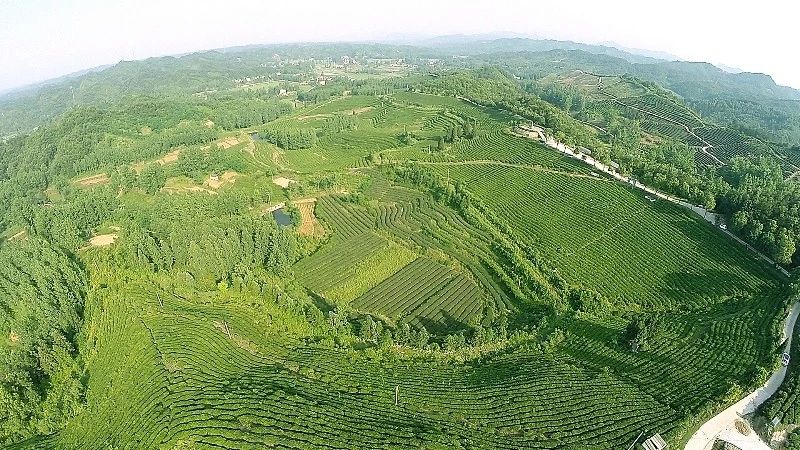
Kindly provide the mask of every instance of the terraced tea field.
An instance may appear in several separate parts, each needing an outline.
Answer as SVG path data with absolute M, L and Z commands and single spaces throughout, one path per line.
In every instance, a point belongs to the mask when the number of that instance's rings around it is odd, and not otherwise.
M 671 203 L 656 201 L 557 152 L 510 132 L 516 116 L 453 98 L 399 91 L 380 96 L 352 95 L 301 107 L 251 131 L 313 130 L 312 145 L 282 148 L 266 140 L 229 149 L 245 156 L 237 181 L 200 200 L 187 193 L 126 193 L 124 214 L 152 211 L 138 225 L 142 242 L 132 244 L 125 226 L 113 246 L 85 250 L 80 256 L 91 274 L 85 324 L 79 337 L 89 376 L 86 404 L 62 429 L 10 448 L 307 449 L 624 449 L 642 433 L 659 432 L 676 448 L 704 419 L 733 400 L 775 362 L 778 327 L 788 303 L 788 289 L 782 277 L 714 227 Z M 313 213 L 325 233 L 301 232 L 291 225 L 278 229 L 264 208 L 300 198 L 316 198 Z M 192 257 L 175 267 L 168 265 L 195 248 L 198 260 L 211 248 L 221 256 L 208 264 L 221 265 L 239 236 L 248 258 L 230 258 L 231 271 L 194 276 Z M 191 222 L 221 223 L 202 248 L 198 236 L 147 231 L 176 221 Z M 653 107 L 676 122 L 700 120 L 659 99 L 644 96 L 627 101 L 630 108 Z M 451 129 L 475 125 L 474 134 L 438 144 Z M 704 137 L 727 146 L 725 132 L 708 130 Z M 272 259 L 284 256 L 285 270 L 272 272 Z M 773 408 L 788 416 L 792 406 L 777 402 Z M 292 178 L 283 187 L 273 183 L 277 176 Z M 234 229 L 228 219 L 237 215 L 242 229 Z
M 473 164 L 434 168 L 438 173 L 463 183 L 511 226 L 518 238 L 543 252 L 569 281 L 583 284 L 599 291 L 621 305 L 664 311 L 673 311 L 707 307 L 717 302 L 749 292 L 774 289 L 773 272 L 765 267 L 746 249 L 731 241 L 705 222 L 679 207 L 666 202 L 650 202 L 640 193 L 618 183 L 546 172 L 534 172 L 514 167 Z

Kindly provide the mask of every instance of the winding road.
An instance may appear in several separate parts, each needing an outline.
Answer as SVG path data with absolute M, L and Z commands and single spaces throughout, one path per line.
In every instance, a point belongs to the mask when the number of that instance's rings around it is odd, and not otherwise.
M 756 433 L 751 431 L 747 436 L 740 434 L 735 427 L 735 421 L 745 415 L 752 413 L 778 390 L 787 373 L 787 367 L 782 365 L 771 376 L 765 384 L 707 421 L 691 436 L 683 450 L 710 450 L 715 440 L 719 438 L 736 445 L 743 450 L 771 450 L 770 446 L 763 442 Z M 691 210 L 713 224 L 716 222 L 716 215 L 700 207 L 663 193 L 619 173 L 607 165 L 571 148 L 563 143 L 550 136 L 542 135 L 546 145 L 572 158 L 580 160 L 615 179 L 625 182 L 652 195 L 679 205 Z M 792 306 L 784 323 L 783 338 L 780 345 L 784 345 L 784 351 L 790 353 L 793 332 L 800 310 L 800 302 L 796 302 Z M 774 261 L 727 230 L 720 229 L 726 234 L 745 246 L 774 267 L 778 267 L 781 273 L 787 277 L 791 276 L 786 269 L 777 265 Z M 519 136 L 535 140 L 542 140 L 529 134 L 513 133 Z
M 716 226 L 717 214 L 710 212 L 704 208 L 694 205 L 645 185 L 630 177 L 622 175 L 614 169 L 586 154 L 581 153 L 550 136 L 544 136 L 544 144 L 549 147 L 562 153 L 570 157 L 581 161 L 610 176 L 619 181 L 624 182 L 634 187 L 654 196 L 681 206 L 694 212 L 710 223 Z M 779 265 L 773 260 L 728 230 L 724 229 L 719 230 L 750 250 L 767 263 L 781 272 L 784 276 L 789 277 L 790 273 L 786 269 Z M 515 135 L 535 140 L 541 140 L 528 134 L 514 133 Z
M 771 450 L 770 446 L 763 442 L 754 431 L 746 436 L 736 431 L 735 421 L 745 415 L 752 413 L 778 390 L 786 375 L 787 367 L 783 365 L 772 374 L 765 384 L 707 421 L 691 436 L 684 450 L 710 450 L 715 440 L 719 438 L 736 445 L 743 450 Z M 546 145 L 569 156 L 580 160 L 616 179 L 627 183 L 652 195 L 679 205 L 691 210 L 713 224 L 716 222 L 716 214 L 710 212 L 705 209 L 663 193 L 620 174 L 608 166 L 590 156 L 580 153 L 549 136 L 544 136 Z M 784 323 L 782 344 L 785 352 L 790 352 L 793 331 L 800 311 L 800 302 L 795 302 L 792 307 Z M 720 229 L 726 234 L 751 250 L 773 267 L 778 267 L 783 276 L 791 276 L 787 270 L 779 266 L 772 260 L 727 230 Z M 532 139 L 536 139 L 528 135 L 517 134 Z
M 764 385 L 728 408 L 724 410 L 703 424 L 691 437 L 685 446 L 685 450 L 707 450 L 712 448 L 714 440 L 719 437 L 737 445 L 744 450 L 771 450 L 770 446 L 760 440 L 753 431 L 747 437 L 740 434 L 735 430 L 734 422 L 742 416 L 752 413 L 778 390 L 786 375 L 787 367 L 781 366 L 767 381 Z M 790 351 L 793 330 L 800 311 L 800 302 L 793 305 L 784 324 L 783 337 L 786 352 Z

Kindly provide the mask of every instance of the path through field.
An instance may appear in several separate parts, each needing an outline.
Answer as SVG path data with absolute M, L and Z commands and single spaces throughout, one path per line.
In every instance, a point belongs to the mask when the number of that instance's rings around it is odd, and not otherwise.
M 492 160 L 467 160 L 465 161 L 445 161 L 441 162 L 421 161 L 417 163 L 421 165 L 438 166 L 456 166 L 479 165 L 492 165 L 497 166 L 518 168 L 550 173 L 579 178 L 585 178 L 594 179 L 600 181 L 605 181 L 605 179 L 596 177 L 592 175 L 547 168 L 542 166 L 521 164 Z
M 744 450 L 770 450 L 769 446 L 758 438 L 753 431 L 749 436 L 744 436 L 736 431 L 734 422 L 742 416 L 753 412 L 776 392 L 785 378 L 787 367 L 782 365 L 767 381 L 764 385 L 706 422 L 694 433 L 685 446 L 685 450 L 706 450 L 711 448 L 715 439 L 719 436 L 739 446 Z M 789 353 L 792 341 L 792 334 L 800 309 L 800 302 L 794 304 L 784 324 L 784 332 L 785 351 Z

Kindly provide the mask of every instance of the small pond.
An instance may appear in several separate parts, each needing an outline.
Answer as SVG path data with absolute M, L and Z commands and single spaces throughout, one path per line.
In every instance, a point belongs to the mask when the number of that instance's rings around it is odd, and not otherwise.
M 284 227 L 292 225 L 292 218 L 284 212 L 284 208 L 280 208 L 273 211 L 272 212 L 273 217 L 277 224 Z

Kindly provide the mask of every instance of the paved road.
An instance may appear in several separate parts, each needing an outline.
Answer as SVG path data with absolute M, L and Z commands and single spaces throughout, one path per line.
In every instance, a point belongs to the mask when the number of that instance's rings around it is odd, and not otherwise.
M 771 448 L 753 432 L 748 436 L 743 436 L 735 430 L 735 420 L 754 411 L 777 391 L 785 377 L 788 367 L 780 366 L 764 385 L 706 422 L 694 433 L 686 445 L 685 450 L 710 450 L 714 441 L 718 436 L 738 445 L 744 450 L 766 450 Z M 616 179 L 627 183 L 650 194 L 690 209 L 712 223 L 716 223 L 716 215 L 704 209 L 658 191 L 620 174 L 615 170 L 590 156 L 580 153 L 547 135 L 544 144 L 573 158 L 579 159 Z M 786 352 L 790 351 L 794 327 L 800 311 L 800 302 L 796 302 L 792 307 L 784 323 L 783 340 Z M 776 266 L 775 262 L 727 230 L 722 231 L 754 252 L 771 265 Z M 781 267 L 781 272 L 788 277 L 790 273 Z M 532 139 L 536 138 L 526 135 L 521 135 Z
M 600 171 L 607 174 L 620 181 L 627 183 L 636 188 L 662 199 L 684 207 L 696 213 L 712 224 L 716 224 L 717 214 L 711 212 L 701 207 L 691 204 L 680 199 L 664 193 L 621 174 L 611 167 L 599 161 L 588 155 L 583 154 L 556 140 L 550 136 L 546 136 L 544 143 L 549 147 L 563 153 L 568 156 L 582 161 Z M 790 273 L 786 269 L 779 265 L 772 259 L 765 255 L 737 236 L 727 230 L 720 230 L 753 252 L 770 265 L 777 268 L 784 276 L 789 277 Z M 529 135 L 519 134 L 519 136 L 526 137 L 530 139 L 537 139 Z
M 734 421 L 744 415 L 752 413 L 759 406 L 776 392 L 785 378 L 787 367 L 781 366 L 767 381 L 764 385 L 706 422 L 694 433 L 687 443 L 685 450 L 710 450 L 717 435 L 727 438 L 742 437 L 739 433 L 735 431 Z M 792 332 L 800 311 L 800 302 L 793 305 L 784 324 L 784 333 L 785 351 L 789 352 L 792 341 Z M 771 448 L 759 439 L 754 440 L 752 435 L 749 439 L 743 439 L 742 444 L 749 444 L 741 449 L 765 450 Z

